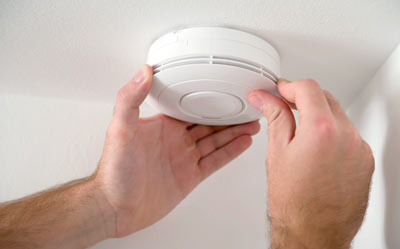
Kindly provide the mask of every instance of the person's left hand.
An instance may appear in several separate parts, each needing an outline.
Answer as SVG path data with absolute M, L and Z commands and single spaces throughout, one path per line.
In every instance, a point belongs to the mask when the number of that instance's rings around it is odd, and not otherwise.
M 115 214 L 115 233 L 110 237 L 121 237 L 139 230 L 152 224 L 166 215 L 196 187 L 201 181 L 245 151 L 252 143 L 251 135 L 257 134 L 260 127 L 258 121 L 232 126 L 215 126 L 195 125 L 173 119 L 162 114 L 147 118 L 139 118 L 139 107 L 148 93 L 152 83 L 152 68 L 146 64 L 132 80 L 119 91 L 112 121 L 109 127 L 102 157 L 94 179 L 104 194 L 105 199 Z

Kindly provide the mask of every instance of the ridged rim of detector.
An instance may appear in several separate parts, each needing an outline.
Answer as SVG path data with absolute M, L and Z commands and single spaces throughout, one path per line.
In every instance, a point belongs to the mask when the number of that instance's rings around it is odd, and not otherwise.
M 259 64 L 254 63 L 240 58 L 231 57 L 227 56 L 199 55 L 192 55 L 188 56 L 185 56 L 164 61 L 160 63 L 153 65 L 153 72 L 155 76 L 159 73 L 170 69 L 187 65 L 198 65 L 211 64 L 233 66 L 252 71 L 261 75 L 276 83 L 278 81 L 278 77 L 270 69 L 266 68 Z

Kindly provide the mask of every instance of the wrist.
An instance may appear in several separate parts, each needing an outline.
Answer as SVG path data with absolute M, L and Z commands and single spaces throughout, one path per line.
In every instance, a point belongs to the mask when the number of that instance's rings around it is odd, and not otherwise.
M 310 227 L 307 225 L 296 225 L 289 223 L 285 223 L 281 221 L 275 220 L 270 219 L 271 223 L 270 225 L 271 237 L 271 249 L 317 249 L 323 248 L 328 249 L 350 249 L 350 242 L 346 242 L 346 240 L 340 238 L 338 234 L 332 231 L 332 229 L 326 229 L 314 227 Z
M 283 222 L 277 219 L 272 219 L 270 216 L 269 221 L 270 219 L 270 231 L 271 245 L 271 249 L 308 249 L 304 244 L 304 243 L 301 239 L 297 237 L 296 233 L 294 232 L 292 228 Z
M 108 201 L 103 191 L 102 186 L 94 176 L 91 176 L 83 181 L 79 188 L 77 192 L 78 198 L 84 201 L 89 202 L 82 205 L 87 205 L 86 214 L 89 217 L 93 217 L 96 222 L 87 223 L 86 231 L 88 231 L 93 236 L 92 240 L 97 242 L 106 239 L 115 237 L 116 229 L 116 217 L 115 212 L 113 208 Z M 86 204 L 91 203 L 91 206 Z

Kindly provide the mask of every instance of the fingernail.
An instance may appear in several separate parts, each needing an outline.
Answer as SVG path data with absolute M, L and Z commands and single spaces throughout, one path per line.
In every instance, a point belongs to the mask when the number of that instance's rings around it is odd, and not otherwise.
M 134 78 L 134 81 L 138 84 L 142 83 L 143 81 L 144 83 L 145 77 L 144 72 L 143 68 L 141 69 L 140 69 L 139 73 L 138 71 Z
M 263 103 L 261 99 L 257 96 L 255 95 L 251 95 L 253 96 L 250 96 L 248 100 L 251 105 L 256 108 L 260 110 L 262 109 Z

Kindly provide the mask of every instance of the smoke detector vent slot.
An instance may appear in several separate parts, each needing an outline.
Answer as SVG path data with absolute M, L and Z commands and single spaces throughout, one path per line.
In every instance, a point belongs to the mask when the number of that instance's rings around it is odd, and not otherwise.
M 181 66 L 196 64 L 210 64 L 225 65 L 237 67 L 252 71 L 270 79 L 276 83 L 279 78 L 271 72 L 260 65 L 257 65 L 241 59 L 224 56 L 188 56 L 174 59 L 167 61 L 161 63 L 153 66 L 154 74 L 157 74 L 165 70 Z

